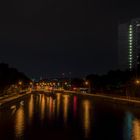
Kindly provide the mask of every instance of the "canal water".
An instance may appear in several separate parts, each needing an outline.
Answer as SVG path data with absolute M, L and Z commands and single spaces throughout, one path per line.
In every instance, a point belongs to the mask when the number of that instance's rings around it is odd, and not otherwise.
M 42 140 L 46 139 L 47 140 L 54 140 L 58 139 L 61 140 L 71 140 L 75 139 L 80 140 L 88 139 L 99 140 L 140 140 L 140 108 L 135 108 L 127 107 L 123 105 L 115 104 L 94 99 L 94 97 L 59 93 L 53 95 L 47 94 L 41 94 L 32 94 L 28 96 L 21 99 L 21 100 L 11 104 L 7 105 L 0 110 L 0 140 Z

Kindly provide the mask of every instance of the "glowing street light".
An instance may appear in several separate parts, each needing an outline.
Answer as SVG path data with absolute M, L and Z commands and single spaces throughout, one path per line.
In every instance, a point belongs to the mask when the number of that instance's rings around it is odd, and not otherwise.
M 90 81 L 85 81 L 85 84 L 88 89 L 88 92 L 91 93 L 91 85 Z
M 19 81 L 18 84 L 21 85 L 22 85 L 22 81 Z
M 136 84 L 140 84 L 140 80 L 136 80 Z
M 86 80 L 85 85 L 89 85 L 89 82 L 87 81 Z
M 65 86 L 66 85 L 69 83 L 65 82 Z
M 33 82 L 30 82 L 31 87 L 33 84 Z

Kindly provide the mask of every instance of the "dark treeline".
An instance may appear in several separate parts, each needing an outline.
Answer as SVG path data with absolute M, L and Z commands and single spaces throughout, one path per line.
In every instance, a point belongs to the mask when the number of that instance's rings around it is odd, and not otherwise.
M 132 96 L 139 96 L 138 94 L 140 90 L 139 91 L 140 83 L 138 73 L 135 72 L 137 71 L 124 71 L 117 70 L 113 71 L 109 71 L 106 75 L 95 75 L 97 74 L 88 75 L 86 78 L 87 82 L 88 80 L 90 84 L 91 91 L 104 91 L 102 92 L 107 93 L 116 94 L 125 95 L 129 93 L 131 97 Z
M 83 79 L 77 78 L 71 80 L 71 83 L 72 87 L 84 87 L 89 89 L 89 92 L 94 93 L 100 93 L 111 94 L 115 94 L 123 96 L 125 96 L 129 94 L 129 96 L 140 97 L 140 84 L 139 73 L 135 71 L 137 70 L 131 71 L 127 70 L 127 71 L 116 70 L 112 71 L 114 70 L 110 71 L 106 74 L 102 75 L 95 74 L 91 74 L 87 76 Z
M 18 82 L 21 81 L 25 84 L 24 85 L 30 81 L 30 79 L 22 73 L 18 71 L 18 70 L 14 68 L 10 68 L 8 64 L 2 63 L 0 63 L 0 94 L 1 94 L 5 91 L 12 85 L 18 85 Z
M 77 87 L 83 87 L 84 85 L 84 79 L 77 78 L 73 78 L 72 80 L 71 78 L 71 82 L 72 88 Z
M 90 81 L 91 87 L 94 87 L 96 89 L 110 89 L 119 88 L 126 85 L 129 82 L 133 79 L 134 74 L 132 72 L 128 71 L 123 71 L 117 70 L 115 71 L 110 71 L 105 75 L 89 75 L 85 78 L 89 81 Z

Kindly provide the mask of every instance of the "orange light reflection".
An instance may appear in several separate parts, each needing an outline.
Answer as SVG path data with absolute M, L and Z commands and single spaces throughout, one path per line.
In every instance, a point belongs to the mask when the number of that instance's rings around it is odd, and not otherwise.
M 24 121 L 25 117 L 23 106 L 19 106 L 21 107 L 17 110 L 16 114 L 15 118 L 16 116 L 15 121 L 15 129 L 16 137 L 18 138 L 22 136 L 23 135 L 25 126 L 24 127 L 25 119 Z

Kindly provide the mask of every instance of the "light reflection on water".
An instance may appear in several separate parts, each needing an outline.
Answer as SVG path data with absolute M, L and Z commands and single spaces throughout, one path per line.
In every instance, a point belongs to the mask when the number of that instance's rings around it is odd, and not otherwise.
M 50 104 L 50 97 L 46 97 L 46 110 L 47 114 L 46 112 L 48 121 L 50 121 L 51 117 L 50 110 L 50 106 L 49 108 Z
M 12 135 L 12 132 L 17 139 L 24 139 L 24 136 L 27 135 L 26 129 L 30 130 L 28 133 L 34 138 L 36 138 L 36 135 L 42 134 L 44 132 L 47 140 L 47 132 L 52 132 L 55 137 L 55 133 L 61 133 L 57 136 L 61 136 L 60 139 L 62 140 L 67 138 L 63 136 L 67 130 L 68 137 L 72 136 L 72 138 L 76 135 L 80 140 L 82 135 L 82 139 L 91 139 L 100 140 L 104 139 L 111 140 L 140 140 L 140 113 L 136 113 L 126 108 L 123 109 L 116 106 L 115 107 L 111 106 L 112 104 L 106 106 L 104 103 L 96 104 L 91 98 L 87 98 L 74 95 L 71 95 L 58 93 L 54 96 L 47 94 L 37 94 L 35 95 L 31 94 L 31 96 L 24 101 L 24 104 L 20 102 L 15 103 L 12 105 L 5 111 L 0 110 L 0 129 L 6 132 L 8 129 Z M 0 136 L 6 139 L 12 139 L 6 135 L 0 131 Z M 59 124 L 56 128 L 56 124 L 59 123 Z M 112 116 L 112 120 L 108 120 L 111 118 Z M 76 133 L 72 132 L 76 130 Z M 120 136 L 116 138 L 119 134 Z M 28 139 L 28 136 L 25 138 Z M 47 121 L 47 126 L 46 124 Z
M 53 106 L 52 111 L 53 121 L 55 118 L 55 114 L 56 104 L 56 100 L 54 98 L 53 102 Z
M 61 98 L 61 94 L 59 92 L 57 95 L 56 93 L 57 106 L 57 118 L 59 118 L 60 112 L 60 108 Z
M 83 109 L 82 107 L 83 111 L 83 116 L 82 114 L 83 118 L 82 116 L 83 120 L 82 118 L 83 126 L 83 127 L 85 131 L 84 134 L 85 132 L 85 137 L 88 138 L 90 131 L 90 122 L 91 124 L 90 119 L 90 106 L 91 104 L 89 100 L 83 100 L 82 105 Z
M 139 119 L 135 119 L 133 122 L 132 127 L 133 127 L 132 134 L 132 140 L 140 140 L 140 120 Z
M 64 124 L 67 125 L 68 114 L 69 108 L 68 109 L 69 105 L 69 95 L 63 95 L 63 114 Z
M 130 112 L 126 112 L 125 114 L 124 129 L 124 135 L 123 133 L 124 137 L 124 140 L 140 140 L 140 119 L 135 118 L 133 114 Z
M 29 107 L 28 105 L 29 111 L 29 123 L 31 123 L 33 118 L 34 106 L 34 102 L 33 95 L 31 95 L 29 102 Z
M 75 119 L 77 116 L 77 96 L 74 96 L 73 101 L 73 113 Z
M 127 112 L 125 113 L 124 124 L 124 129 L 123 127 L 124 131 L 124 140 L 131 140 L 132 128 L 133 130 L 132 125 L 133 121 L 133 117 L 134 117 L 131 112 Z
M 24 133 L 25 123 L 25 117 L 24 110 L 23 106 L 20 105 L 20 106 L 16 113 L 15 120 L 15 133 L 17 138 L 21 137 Z
M 49 116 L 49 120 L 53 120 L 52 119 L 53 115 L 52 117 L 53 113 L 52 115 L 53 107 L 53 101 L 52 97 L 49 97 L 49 106 L 48 107 L 49 113 L 48 118 Z
M 41 107 L 40 105 L 41 109 L 41 118 L 42 122 L 43 122 L 45 115 L 45 95 L 42 94 L 41 99 Z

